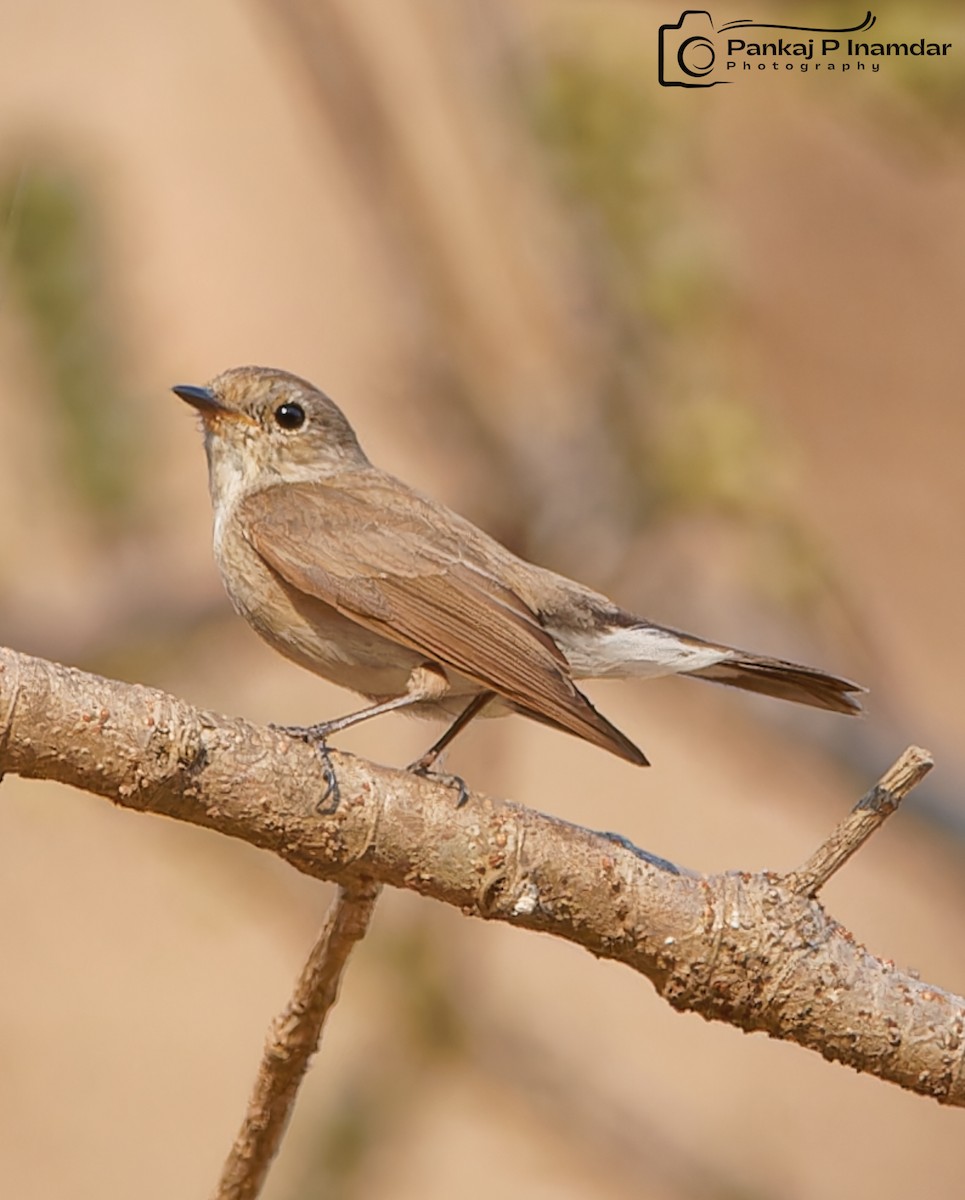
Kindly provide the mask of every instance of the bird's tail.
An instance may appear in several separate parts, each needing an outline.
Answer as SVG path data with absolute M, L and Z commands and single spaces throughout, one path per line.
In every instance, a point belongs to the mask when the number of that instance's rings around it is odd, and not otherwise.
M 724 645 L 712 643 L 682 632 L 641 621 L 620 613 L 620 618 L 603 638 L 594 640 L 589 657 L 575 654 L 578 676 L 601 676 L 640 677 L 681 674 L 837 712 L 853 714 L 862 710 L 857 696 L 866 690 L 860 685 L 808 666 L 751 653 Z
M 855 695 L 866 690 L 853 683 L 817 669 L 777 659 L 753 655 L 734 650 L 731 655 L 716 664 L 691 672 L 694 677 L 816 707 L 849 714 L 861 712 L 861 706 Z

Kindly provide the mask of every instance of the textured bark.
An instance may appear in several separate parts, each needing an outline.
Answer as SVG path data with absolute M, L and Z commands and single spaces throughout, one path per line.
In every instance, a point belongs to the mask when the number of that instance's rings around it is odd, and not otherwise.
M 337 1000 L 340 983 L 352 949 L 365 935 L 380 892 L 380 886 L 369 880 L 350 889 L 340 888 L 322 930 L 299 977 L 292 997 L 283 1013 L 272 1024 L 245 1117 L 222 1172 L 213 1200 L 253 1200 L 260 1192 L 270 1166 L 280 1146 L 292 1112 L 300 1084 L 317 1049 L 326 1018 Z
M 840 829 L 831 835 L 833 850 L 788 877 L 738 872 L 703 877 L 655 858 L 627 844 L 513 804 L 476 794 L 458 808 L 451 788 L 332 750 L 342 800 L 334 814 L 325 809 L 325 766 L 311 748 L 278 731 L 205 712 L 158 691 L 108 680 L 0 649 L 0 771 L 59 780 L 133 808 L 199 824 L 270 850 L 306 874 L 352 887 L 367 879 L 414 890 L 478 916 L 567 938 L 598 956 L 615 959 L 646 975 L 673 1007 L 799 1043 L 824 1055 L 949 1104 L 965 1105 L 963 1066 L 964 999 L 916 979 L 868 952 L 811 896 L 835 864 L 845 862 Z M 856 813 L 877 807 L 884 815 L 929 765 L 919 753 L 917 774 L 889 792 L 886 779 L 857 805 Z

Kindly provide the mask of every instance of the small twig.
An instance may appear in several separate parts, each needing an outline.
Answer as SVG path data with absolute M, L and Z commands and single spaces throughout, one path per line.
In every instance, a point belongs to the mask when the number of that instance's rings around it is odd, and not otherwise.
M 224 1166 L 213 1200 L 253 1200 L 259 1193 L 288 1123 L 300 1084 L 319 1042 L 324 1022 L 336 1000 L 342 974 L 354 944 L 365 935 L 381 886 L 373 881 L 359 881 L 350 888 L 339 888 L 321 933 L 312 949 L 288 1006 L 272 1024 L 245 1118 Z
M 930 753 L 917 747 L 910 747 L 882 777 L 876 785 L 860 799 L 850 813 L 800 869 L 787 876 L 785 884 L 798 895 L 813 898 L 830 878 L 837 872 L 898 807 L 903 798 L 919 783 L 934 765 Z

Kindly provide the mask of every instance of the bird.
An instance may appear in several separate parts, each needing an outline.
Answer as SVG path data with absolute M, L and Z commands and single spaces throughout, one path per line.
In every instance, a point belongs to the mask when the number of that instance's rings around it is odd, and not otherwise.
M 232 606 L 271 647 L 304 668 L 365 697 L 369 704 L 346 715 L 293 731 L 320 740 L 379 714 L 399 710 L 453 722 L 411 769 L 426 773 L 455 736 L 475 717 L 517 713 L 571 734 L 636 765 L 650 765 L 642 749 L 596 709 L 578 685 L 586 679 L 634 679 L 679 674 L 849 715 L 859 711 L 862 686 L 815 668 L 709 641 L 636 615 L 577 581 L 524 560 L 465 518 L 370 463 L 344 413 L 325 393 L 298 376 L 274 367 L 244 366 L 225 370 L 204 386 L 178 385 L 171 390 L 200 413 L 214 516 L 214 554 Z

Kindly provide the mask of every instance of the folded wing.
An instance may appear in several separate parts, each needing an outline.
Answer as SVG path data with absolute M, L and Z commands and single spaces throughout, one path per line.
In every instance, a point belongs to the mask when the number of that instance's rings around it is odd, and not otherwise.
M 500 695 L 523 713 L 566 730 L 641 766 L 647 761 L 642 752 L 598 712 L 573 683 L 564 654 L 521 598 L 492 574 L 468 544 L 463 548 L 451 528 L 441 529 L 437 512 L 413 492 L 402 511 L 395 504 L 401 484 L 358 479 L 352 487 L 341 481 L 277 485 L 250 494 L 240 502 L 238 511 L 249 542 L 267 565 L 291 587 L 329 604 L 349 619 Z

